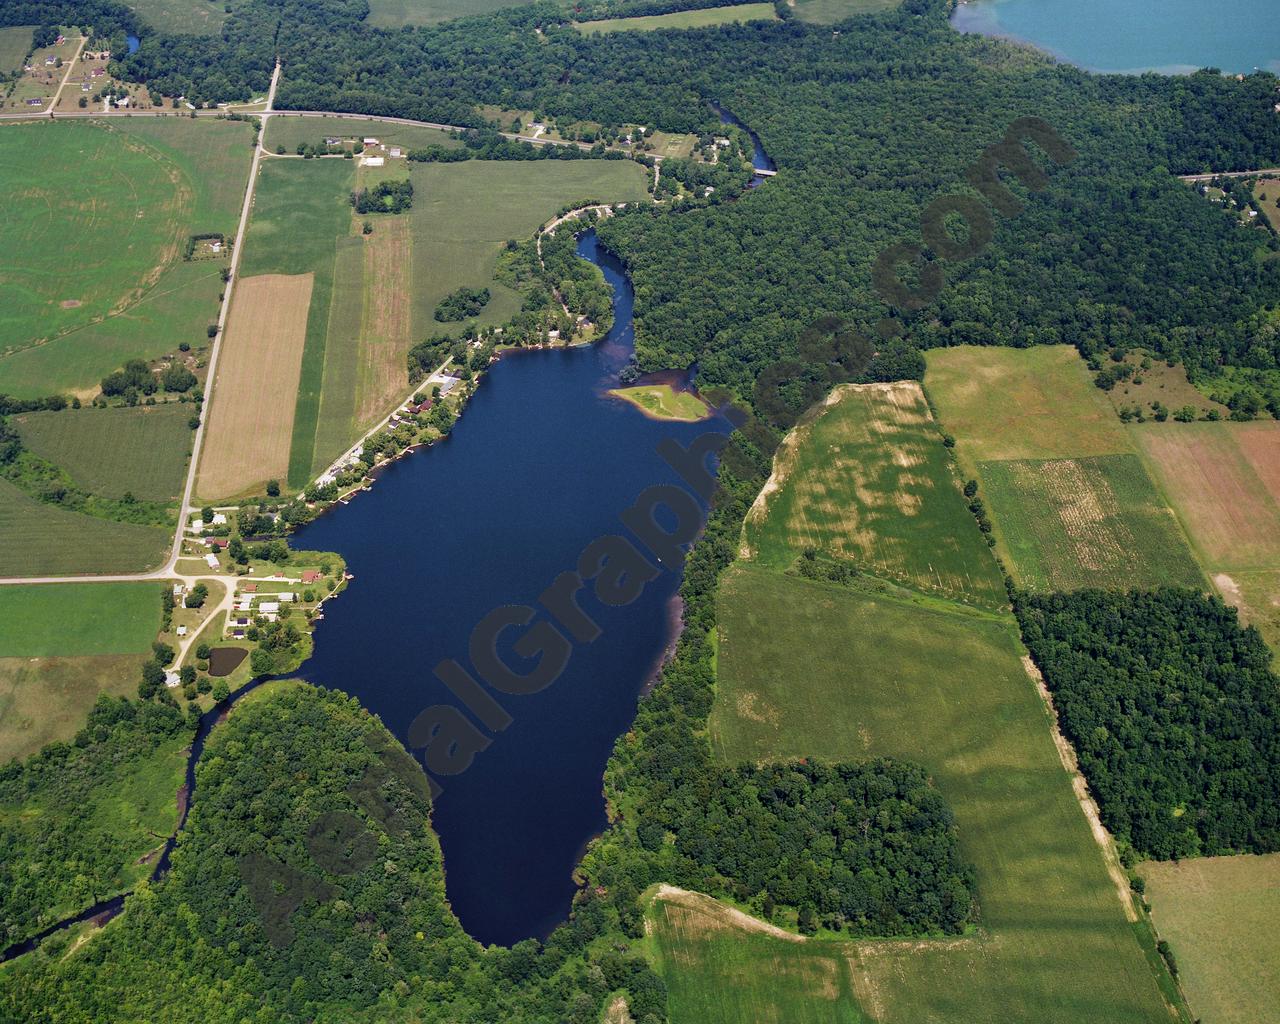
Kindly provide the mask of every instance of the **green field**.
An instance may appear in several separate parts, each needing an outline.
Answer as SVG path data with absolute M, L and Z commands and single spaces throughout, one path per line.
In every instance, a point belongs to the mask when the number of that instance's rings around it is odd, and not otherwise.
M 373 234 L 363 236 L 346 200 L 350 190 L 369 173 L 348 160 L 268 160 L 262 168 L 246 242 L 241 275 L 314 273 L 289 469 L 290 486 L 301 486 L 343 452 L 365 428 L 383 416 L 408 388 L 405 358 L 412 343 L 432 333 L 462 330 L 462 325 L 444 325 L 434 320 L 434 309 L 446 295 L 462 286 L 489 287 L 492 299 L 475 321 L 482 326 L 503 324 L 520 310 L 521 295 L 494 279 L 497 256 L 508 238 L 526 238 L 565 205 L 585 198 L 638 202 L 647 196 L 644 170 L 630 161 L 406 163 L 384 169 L 382 177 L 410 177 L 416 190 L 413 209 L 401 217 L 375 217 Z
M 13 758 L 26 758 L 53 741 L 68 741 L 84 726 L 87 713 L 100 693 L 116 696 L 136 696 L 141 666 L 150 654 L 135 654 L 70 657 L 0 657 L 0 766 Z
M 574 22 L 574 28 L 583 33 L 589 35 L 631 30 L 650 31 L 664 29 L 693 29 L 758 20 L 776 20 L 777 16 L 773 3 L 747 3 L 733 6 L 686 10 L 660 15 L 608 19 L 586 22 Z
M 706 404 L 689 392 L 675 390 L 670 385 L 660 384 L 656 385 L 641 385 L 612 389 L 607 394 L 633 404 L 651 418 L 692 422 L 707 418 L 711 414 Z
M 151 406 L 72 410 L 23 414 L 12 419 L 27 449 L 65 469 L 76 483 L 89 492 L 115 499 L 131 492 L 139 500 L 170 502 L 181 497 L 191 443 L 190 419 L 196 409 L 191 404 L 172 402 Z
M 1277 940 L 1276 922 L 1280 919 L 1280 854 L 1189 859 L 1178 862 L 1147 862 L 1140 867 L 1154 922 L 1162 938 L 1169 942 L 1179 967 L 1179 977 L 1192 1011 L 1207 1024 L 1262 1024 L 1279 1020 L 1276 995 L 1280 990 L 1280 944 Z
M 276 115 L 269 119 L 263 144 L 273 153 L 279 144 L 285 147 L 286 153 L 293 154 L 300 143 L 319 145 L 328 137 L 360 139 L 373 136 L 385 144 L 409 148 L 436 145 L 453 148 L 463 145 L 448 132 L 426 127 L 399 124 L 361 118 L 339 117 L 302 117 Z
M 1022 460 L 979 463 L 983 493 L 994 516 L 1001 544 L 1010 557 L 1014 575 L 1020 585 L 1035 590 L 1068 590 L 1092 586 L 1120 588 L 1174 585 L 1201 588 L 1206 584 L 1173 514 L 1156 489 L 1138 456 L 1129 454 L 1080 459 Z
M 398 28 L 408 25 L 428 25 L 461 17 L 484 14 L 504 8 L 521 6 L 534 0 L 370 0 L 370 13 L 365 23 L 378 28 Z
M 0 311 L 0 391 L 33 397 L 56 391 L 94 392 L 101 378 L 131 357 L 153 358 L 175 349 L 180 341 L 203 344 L 206 325 L 216 318 L 222 261 L 183 261 L 183 246 L 190 233 L 234 230 L 251 155 L 249 127 L 233 122 L 194 123 L 177 117 L 100 123 L 63 121 L 0 127 L 0 183 L 9 199 L 0 228 L 0 285 L 8 299 Z M 34 149 L 42 155 L 38 163 L 28 158 Z
M 241 0 L 127 0 L 127 6 L 136 12 L 150 27 L 165 33 L 207 35 L 217 34 L 228 17 L 225 8 L 236 6 Z
M 790 1024 L 862 1024 L 870 1019 L 859 1012 L 846 959 L 846 945 L 838 942 L 792 942 L 764 934 L 753 934 L 736 927 L 713 908 L 658 900 L 648 918 L 652 931 L 648 944 L 657 967 L 668 984 L 670 1020 L 690 1024 L 715 1021 Z
M 899 5 L 900 0 L 796 0 L 794 7 L 795 15 L 799 20 L 819 24 L 832 24 L 859 15 L 893 9 Z
M 732 569 L 723 583 L 719 603 L 718 687 L 711 722 L 713 749 L 727 761 L 810 755 L 835 760 L 891 755 L 923 764 L 956 815 L 961 849 L 976 871 L 981 931 L 964 940 L 846 943 L 846 962 L 857 1004 L 884 1024 L 1033 1021 L 1067 1024 L 1167 1024 L 1171 1019 L 1139 926 L 1128 921 L 1117 889 L 1124 881 L 1110 875 L 1051 739 L 1048 714 L 1019 659 L 1022 649 L 1011 617 L 916 605 L 783 575 L 748 563 Z M 702 997 L 698 1011 L 672 1017 L 676 1023 L 742 1020 L 727 1008 L 737 996 L 727 987 Z M 683 953 L 666 974 L 675 993 L 695 982 L 682 977 Z M 754 1020 L 788 1020 L 789 1003 L 756 1013 Z M 785 966 L 788 950 L 779 943 L 774 954 Z
M 744 541 L 753 558 L 773 567 L 786 568 L 807 548 L 860 565 L 871 572 L 916 588 L 990 607 L 1004 607 L 1007 598 L 996 563 L 965 504 L 939 432 L 917 383 L 842 387 L 800 422 L 777 450 L 771 479 L 750 511 L 744 527 Z
M 74 584 L 0 586 L 0 658 L 144 653 L 148 650 L 161 624 L 160 583 L 78 583 Z
M 172 535 L 165 529 L 107 520 L 70 511 L 40 502 L 5 480 L 0 480 L 0 536 L 5 540 L 0 546 L 0 576 L 27 576 L 131 573 L 155 568 L 163 563 Z
M 0 28 L 0 75 L 21 70 L 24 58 L 32 45 L 35 26 L 19 26 L 15 27 Z

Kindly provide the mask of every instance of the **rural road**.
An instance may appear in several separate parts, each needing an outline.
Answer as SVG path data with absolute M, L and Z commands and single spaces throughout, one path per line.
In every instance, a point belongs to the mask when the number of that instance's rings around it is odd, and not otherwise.
M 1191 175 L 1182 175 L 1178 176 L 1181 181 L 1191 182 L 1209 181 L 1217 178 L 1242 178 L 1263 175 L 1280 175 L 1280 167 L 1275 168 L 1267 168 L 1249 171 L 1225 172 Z

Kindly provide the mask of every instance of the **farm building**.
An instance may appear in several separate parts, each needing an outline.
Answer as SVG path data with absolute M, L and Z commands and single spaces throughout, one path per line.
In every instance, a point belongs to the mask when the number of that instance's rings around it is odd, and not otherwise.
M 372 167 L 380 167 L 384 166 L 385 161 L 383 157 L 366 157 L 362 159 L 362 165 Z
M 176 630 L 176 635 L 179 637 L 185 637 L 188 631 L 187 626 L 183 625 L 179 625 Z
M 267 615 L 271 615 L 279 612 L 280 607 L 279 602 L 271 601 L 268 602 L 264 601 L 259 606 L 258 611 L 262 614 Z
M 379 144 L 379 140 L 377 138 L 373 138 L 363 138 L 362 142 L 366 146 L 375 146 Z
M 205 560 L 211 569 L 219 569 L 219 564 L 218 559 L 216 555 L 210 553 L 205 556 Z

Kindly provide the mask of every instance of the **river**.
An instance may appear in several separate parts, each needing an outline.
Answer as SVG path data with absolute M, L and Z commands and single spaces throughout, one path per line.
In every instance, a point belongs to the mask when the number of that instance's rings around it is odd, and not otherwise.
M 653 421 L 628 404 L 605 396 L 633 349 L 632 290 L 620 264 L 587 233 L 579 242 L 579 254 L 601 266 L 614 289 L 615 325 L 603 342 L 587 348 L 511 352 L 494 365 L 447 440 L 391 465 L 370 491 L 298 532 L 291 543 L 298 548 L 338 551 L 356 578 L 316 628 L 316 652 L 299 673 L 306 679 L 353 694 L 404 742 L 412 719 L 430 705 L 459 703 L 430 672 L 442 658 L 468 663 L 468 635 L 485 614 L 502 605 L 531 604 L 594 538 L 620 532 L 619 515 L 646 486 L 678 480 L 655 449 L 666 436 L 688 442 L 711 425 Z M 577 647 L 564 674 L 543 692 L 523 698 L 494 694 L 514 720 L 462 775 L 442 778 L 433 818 L 443 848 L 448 898 L 467 931 L 482 942 L 506 944 L 547 933 L 566 917 L 575 888 L 571 875 L 586 843 L 606 826 L 601 777 L 612 746 L 633 719 L 638 696 L 673 636 L 678 575 L 663 572 L 630 607 L 610 610 L 583 596 L 583 607 L 604 629 L 592 644 Z
M 958 5 L 951 20 L 956 29 L 1029 42 L 1066 61 L 1093 71 L 1186 73 L 1209 65 L 1231 73 L 1249 73 L 1257 68 L 1280 73 L 1280 17 L 1274 0 L 1220 0 L 1211 4 L 1198 0 L 1163 0 L 1157 5 L 1148 0 L 975 0 Z

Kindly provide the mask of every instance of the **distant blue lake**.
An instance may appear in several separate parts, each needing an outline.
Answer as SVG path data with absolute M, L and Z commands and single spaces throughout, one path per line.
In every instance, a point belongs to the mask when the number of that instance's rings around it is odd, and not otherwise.
M 973 0 L 956 8 L 951 22 L 958 30 L 1008 38 L 1032 44 L 1063 60 L 1094 71 L 1187 73 L 1208 65 L 1232 73 L 1249 73 L 1256 68 L 1280 73 L 1280 7 L 1275 0 L 1161 0 L 1157 4 L 1149 0 Z

